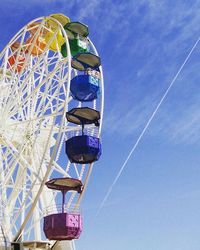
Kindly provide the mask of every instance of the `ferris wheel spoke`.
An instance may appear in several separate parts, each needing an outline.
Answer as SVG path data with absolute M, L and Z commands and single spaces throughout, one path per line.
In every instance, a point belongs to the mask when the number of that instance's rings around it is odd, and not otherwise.
M 15 61 L 14 70 L 15 70 L 17 65 L 18 59 L 20 53 L 18 52 L 21 52 L 21 45 L 24 41 L 24 38 L 27 30 L 25 29 L 23 34 L 23 38 L 21 40 L 20 45 L 18 49 L 17 57 Z M 30 53 L 30 51 L 26 57 L 26 61 L 29 61 L 31 56 Z M 19 74 L 16 80 L 17 83 L 20 82 L 20 77 L 21 75 Z M 16 97 L 15 96 L 14 97 L 11 93 L 10 99 L 12 100 Z M 22 67 L 21 71 L 22 69 L 22 73 L 23 72 L 25 65 L 25 63 Z M 33 43 L 30 48 L 31 50 L 33 47 Z M 21 88 L 25 87 L 25 83 L 22 87 L 21 85 Z M 26 78 L 25 82 L 29 81 L 27 79 Z M 37 32 L 39 32 L 39 29 L 41 29 L 41 26 L 38 30 Z M 11 55 L 12 57 L 12 54 Z
M 12 159 L 12 153 L 11 155 L 9 150 L 8 152 L 8 148 L 4 145 L 3 147 L 1 144 L 1 157 L 3 161 L 2 160 L 3 172 L 5 169 L 4 170 L 4 165 L 10 164 L 9 163 Z
M 16 167 L 15 167 L 18 163 L 22 168 L 26 168 L 29 169 L 30 172 L 36 176 L 34 177 L 38 177 L 38 173 L 33 169 L 33 166 L 28 163 L 26 159 L 22 156 L 21 151 L 22 153 L 24 149 L 27 145 L 28 144 L 24 144 L 23 148 L 19 152 L 14 145 L 10 142 L 8 141 L 4 141 L 4 144 L 7 145 L 7 149 L 8 153 L 14 157 L 13 159 L 13 163 L 12 164 L 10 163 L 11 167 L 12 165 L 14 166 L 9 168 L 9 172 L 5 176 L 5 184 L 8 184 L 9 180 L 13 173 Z M 38 157 L 38 165 L 40 161 L 40 160 Z M 34 161 L 34 157 L 32 157 L 32 161 Z M 39 155 L 38 152 L 37 155 Z M 12 151 L 11 149 L 12 147 Z M 27 167 L 24 167 L 25 166 Z
M 18 210 L 13 220 L 12 225 L 14 225 L 17 221 L 21 215 L 22 212 L 24 208 L 25 210 L 29 209 L 31 207 L 33 202 L 38 190 L 35 188 L 38 186 L 34 185 L 36 186 L 32 186 L 31 193 L 29 189 L 29 191 L 26 195 L 25 199 L 23 199 L 21 206 Z M 24 222 L 25 218 L 24 219 L 22 223 Z M 31 181 L 34 182 L 34 180 Z
M 23 211 L 23 209 L 25 210 L 29 208 L 31 206 L 32 202 L 31 200 L 25 207 L 24 203 L 22 203 L 21 207 L 17 210 L 11 221 L 10 227 L 12 228 L 10 229 L 17 228 L 17 231 L 14 233 L 17 233 L 19 229 L 15 226 L 18 225 L 20 218 L 21 220 L 21 215 Z M 26 201 L 27 203 L 27 200 Z M 21 224 L 21 221 L 20 222 Z
M 28 236 L 29 239 L 31 234 L 32 229 L 32 227 L 29 227 L 31 230 L 27 230 Z M 33 218 L 31 218 L 31 226 L 33 223 Z M 24 232 L 24 237 L 26 234 L 26 232 Z
M 53 163 L 52 167 L 54 171 L 59 173 L 63 175 L 62 176 L 66 177 L 70 177 L 70 175 L 66 172 L 64 170 L 57 162 L 53 161 Z
M 56 201 L 55 203 L 56 192 L 48 192 L 50 191 L 46 189 L 45 192 L 42 192 L 38 202 L 39 202 L 40 205 L 43 210 L 41 210 L 41 212 L 44 216 L 45 211 L 44 208 L 48 208 L 50 206 L 55 207 Z
M 62 113 L 64 102 L 62 103 L 61 101 L 61 106 L 60 104 L 57 108 L 55 104 L 53 111 L 52 110 L 50 114 L 44 112 L 47 110 L 47 106 L 46 105 L 44 110 L 41 109 L 41 106 L 39 107 L 38 108 L 39 111 L 40 109 L 40 114 L 38 110 L 38 112 L 36 112 L 38 117 L 42 116 L 41 115 L 42 112 L 42 115 L 44 118 L 49 116 L 53 115 L 53 116 L 57 114 L 59 115 L 60 114 L 59 112 L 61 112 L 62 115 Z M 67 101 L 67 105 L 72 99 L 73 98 L 69 98 L 68 103 Z M 56 98 L 54 97 L 55 100 L 62 101 L 58 98 Z M 55 109 L 57 109 L 57 111 L 55 112 Z M 49 101 L 47 104 L 48 106 Z M 57 112 L 59 113 L 55 113 Z M 37 119 L 36 117 L 35 119 Z M 65 103 L 66 105 L 66 102 Z M 52 108 L 52 105 L 51 106 Z
M 29 51 L 26 56 L 26 61 L 29 62 L 31 56 L 31 52 L 34 46 L 35 41 L 36 43 L 37 34 L 38 36 L 40 31 L 41 32 L 43 30 L 45 21 L 43 20 L 39 26 L 36 32 L 35 37 L 34 37 L 30 46 Z M 24 41 L 24 39 L 27 29 L 24 29 L 23 35 L 23 39 L 20 39 L 21 41 L 20 45 L 18 49 L 18 50 L 18 57 L 20 53 L 19 52 L 21 52 L 22 41 L 23 43 Z M 23 66 L 22 64 L 22 68 L 21 71 L 22 69 L 22 73 L 25 67 L 25 63 Z M 17 57 L 15 65 L 16 63 L 17 65 L 18 59 Z M 20 76 L 19 74 L 18 79 L 19 81 Z
M 22 47 L 22 45 L 24 42 L 26 31 L 26 29 L 24 29 L 21 34 L 21 40 L 20 38 L 19 48 L 14 51 L 16 52 L 12 51 L 12 49 L 10 49 L 11 55 L 12 57 L 14 54 L 15 53 L 16 55 L 16 59 L 12 68 L 14 69 L 12 70 L 16 70 L 18 63 L 18 62 L 20 55 L 20 51 Z M 10 64 L 9 60 L 8 59 L 7 63 Z M 10 65 L 9 65 L 10 67 L 12 66 Z M 11 45 L 12 47 L 12 44 Z
M 65 93 L 63 92 L 64 93 L 60 92 L 58 96 L 54 96 L 54 95 L 47 94 L 46 99 L 47 97 L 49 104 L 48 102 L 49 107 L 51 105 L 52 108 L 53 106 L 52 107 L 51 102 L 55 101 L 55 100 L 59 102 L 60 103 L 64 103 L 64 100 L 59 97 L 59 95 L 63 95 Z
M 35 116 L 39 114 L 40 112 L 44 114 L 53 113 L 57 108 L 62 109 L 64 104 L 63 100 L 60 104 L 59 101 L 61 100 L 56 96 L 50 96 L 50 99 L 49 96 L 46 94 L 44 94 L 42 99 L 41 100 L 40 105 L 38 105 L 36 110 L 35 111 Z M 58 103 L 59 103 L 59 105 L 58 107 Z
M 22 178 L 24 174 L 24 169 L 20 168 L 19 167 L 15 181 L 13 181 L 12 190 L 9 195 L 8 198 L 8 206 L 10 207 L 14 207 L 14 203 L 15 205 L 17 198 L 21 206 L 21 203 L 19 199 L 19 196 L 23 190 L 22 184 L 23 182 L 22 183 L 23 178 Z M 21 183 L 21 188 L 16 188 L 20 186 Z M 5 185 L 7 185 L 6 183 Z
M 0 222 L 3 219 L 4 215 L 4 209 L 3 209 L 7 203 L 7 195 L 6 190 L 3 185 L 4 181 L 4 169 L 3 164 L 2 149 L 0 152 L 0 194 L 1 198 L 0 209 Z
M 71 196 L 67 204 L 67 209 L 69 209 L 72 205 L 73 207 L 73 202 L 76 196 L 76 193 L 74 192 L 72 192 Z
M 14 111 L 16 113 L 19 108 L 26 104 L 29 98 L 33 97 L 35 93 L 39 90 L 39 88 L 46 83 L 46 79 L 45 79 L 43 80 L 42 81 L 42 82 L 36 86 L 36 88 L 32 91 L 30 95 L 29 95 L 25 98 L 24 99 L 21 103 L 21 104 L 16 105 L 14 108 L 14 105 L 12 109 L 11 110 L 13 111 L 9 112 L 9 116 L 12 116 Z M 48 78 L 49 78 L 61 67 L 62 63 L 58 62 L 58 64 L 54 69 L 53 71 L 49 73 Z
M 33 222 L 33 218 L 31 218 L 31 224 L 30 222 L 31 226 L 30 225 L 26 231 L 25 229 L 24 236 L 26 236 L 27 235 L 29 239 L 30 237 L 30 235 L 32 231 L 35 227 L 35 224 L 40 223 L 44 216 L 44 214 L 41 214 L 39 218 Z
M 52 97 L 56 99 L 55 100 L 62 102 L 63 102 L 61 98 L 48 95 L 49 96 L 52 98 Z M 44 102 L 41 101 L 39 106 L 36 108 L 40 109 L 42 105 L 42 103 Z M 43 92 L 43 101 L 45 100 L 45 95 Z M 25 104 L 24 109 L 26 110 L 27 109 Z M 13 111 L 13 108 L 11 108 L 9 109 Z M 37 103 L 38 102 L 35 102 L 35 107 Z M 23 104 L 21 105 L 22 107 L 23 109 Z M 59 94 L 62 95 L 62 93 Z
M 9 185 L 5 184 L 9 187 L 13 189 L 13 193 L 12 191 L 9 196 L 8 203 L 9 205 L 12 202 L 14 202 L 14 200 L 17 196 L 16 195 L 17 191 L 20 195 L 20 193 L 28 188 L 27 184 L 30 182 L 31 184 L 33 181 L 33 177 L 31 177 L 31 175 L 33 176 L 34 174 L 34 181 L 36 178 L 40 181 L 41 181 L 38 177 L 38 175 L 33 169 L 31 173 L 28 173 L 28 169 L 20 168 L 19 168 L 16 176 L 14 181 L 12 177 L 11 176 L 11 181 L 12 185 Z M 25 197 L 24 194 L 22 200 L 25 200 Z
M 80 179 L 80 176 L 77 168 L 77 164 L 74 163 L 73 166 L 75 170 L 77 177 L 77 179 Z
M 8 184 L 11 177 L 16 168 L 16 167 L 19 162 L 20 155 L 19 157 L 19 155 L 15 156 L 15 153 L 11 151 L 12 156 L 14 156 L 14 158 L 12 162 L 13 163 L 10 163 L 9 169 L 5 169 L 5 174 L 6 172 L 5 177 L 4 181 L 6 185 L 7 184 Z
M 18 229 L 17 230 L 17 225 L 14 224 L 12 229 L 15 230 L 15 234 L 16 233 Z
M 13 158 L 14 156 L 15 161 L 13 165 L 13 167 L 9 168 L 9 171 L 7 171 L 7 175 L 5 175 L 4 180 L 4 184 L 7 185 L 9 184 L 9 181 L 11 177 L 12 176 L 14 171 L 16 171 L 17 167 L 18 166 L 21 170 L 21 172 L 22 170 L 21 175 L 26 168 L 33 172 L 33 173 L 37 178 L 38 174 L 38 173 L 32 170 L 32 168 L 28 165 L 30 165 L 22 156 L 18 156 L 18 154 L 16 153 L 12 153 Z M 20 179 L 21 174 L 20 176 L 19 174 L 19 179 L 17 183 L 19 183 Z
M 50 72 L 48 72 L 47 76 L 41 81 L 43 82 L 41 82 L 36 86 L 38 87 L 35 87 L 34 91 L 36 91 L 36 89 L 41 87 L 46 81 L 49 77 L 52 77 L 55 73 L 55 72 L 59 70 L 60 64 L 66 63 L 67 61 L 67 59 L 63 59 L 63 61 L 57 61 L 55 65 L 54 64 L 54 69 Z M 41 62 L 44 63 L 42 57 L 40 57 L 38 61 L 33 66 L 32 71 L 28 73 L 28 74 L 22 82 L 20 86 L 21 91 L 25 88 L 29 78 L 31 77 L 31 73 L 34 72 L 34 71 L 36 67 L 40 67 L 43 65 L 40 65 Z M 10 99 L 14 100 L 14 96 L 11 95 Z M 17 81 L 18 83 L 20 80 L 20 78 L 18 78 Z
M 32 216 L 32 223 L 30 224 L 34 224 L 34 228 L 33 229 L 35 238 L 38 238 L 36 239 L 41 240 L 41 230 L 40 221 L 38 224 L 38 219 L 40 219 L 41 212 L 38 205 L 39 205 L 38 201 L 35 207 L 35 210 Z
M 40 92 L 40 99 L 37 100 L 37 102 L 35 102 L 35 112 L 37 115 L 39 111 L 44 109 L 45 104 L 47 97 L 48 92 L 50 92 L 52 81 L 48 81 L 48 84 L 45 85 L 45 90 L 44 92 Z
M 48 203 L 47 200 L 47 195 L 43 195 L 47 193 L 42 193 L 41 196 L 40 201 L 42 204 L 45 200 L 45 202 L 42 206 L 42 207 L 46 207 L 47 208 L 51 205 L 53 208 L 55 205 L 55 195 L 51 192 L 49 193 L 48 194 Z M 33 219 L 31 224 L 32 225 L 28 227 L 24 233 L 25 235 L 29 235 L 28 237 L 30 236 L 31 232 L 34 228 L 37 223 L 39 224 L 43 218 L 44 216 L 44 211 L 40 209 L 39 210 L 39 217 L 34 222 L 33 224 Z M 38 207 L 39 209 L 39 204 Z
M 64 113 L 60 111 L 63 109 L 63 106 L 59 106 L 58 110 L 55 112 L 53 112 L 49 114 L 39 114 L 41 115 L 33 118 L 28 119 L 30 118 L 23 120 L 17 120 L 8 126 L 16 126 L 29 123 L 31 124 L 32 122 L 36 121 L 47 120 L 45 119 L 57 116 L 60 116 Z M 69 98 L 70 100 L 69 101 L 72 99 L 70 98 Z

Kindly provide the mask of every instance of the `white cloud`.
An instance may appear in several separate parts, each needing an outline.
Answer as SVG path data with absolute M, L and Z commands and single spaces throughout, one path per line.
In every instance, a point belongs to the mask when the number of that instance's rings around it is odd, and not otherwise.
M 124 46 L 124 50 L 128 45 L 129 54 L 126 56 L 130 64 L 131 56 L 142 61 L 141 67 L 136 70 L 135 78 L 130 83 L 130 79 L 121 79 L 123 86 L 128 86 L 128 90 L 123 89 L 115 91 L 116 98 L 128 98 L 110 108 L 109 113 L 104 122 L 105 130 L 112 134 L 117 132 L 125 136 L 130 135 L 134 136 L 141 131 L 159 100 L 186 57 L 200 33 L 198 35 L 200 19 L 199 12 L 199 2 L 194 0 L 189 9 L 187 4 L 183 3 L 178 3 L 171 6 L 165 1 L 147 1 L 136 2 L 134 6 L 128 0 L 124 5 L 127 12 L 137 16 L 141 8 L 144 4 L 147 8 L 145 17 L 141 17 L 141 21 L 135 24 L 133 23 L 128 24 L 129 21 L 132 22 L 131 15 L 122 14 L 126 17 L 126 23 L 128 27 L 123 30 L 127 31 L 120 35 L 116 45 L 113 49 L 113 53 Z M 148 133 L 154 136 L 158 136 L 158 131 L 162 133 L 162 136 L 174 143 L 174 142 L 183 143 L 196 143 L 200 136 L 200 129 L 199 100 L 200 96 L 194 98 L 191 92 L 191 86 L 194 90 L 194 92 L 198 92 L 198 85 L 194 83 L 199 76 L 198 71 L 200 64 L 197 64 L 195 56 L 192 56 L 188 64 L 186 65 L 170 93 L 170 97 L 164 103 L 158 113 L 157 125 L 153 124 L 150 128 Z M 175 98 L 181 98 L 181 94 L 185 94 L 181 103 L 184 109 L 180 111 Z M 138 28 L 145 29 L 138 36 L 134 37 L 134 29 Z M 174 106 L 169 106 L 167 111 L 165 103 L 175 102 Z M 113 13 L 113 20 L 118 20 L 122 13 L 119 13 L 117 18 Z M 136 102 L 134 99 L 137 94 L 140 96 L 140 100 Z M 184 100 L 185 97 L 188 98 L 191 106 Z M 135 88 L 140 81 L 140 90 Z M 151 82 L 152 89 L 149 88 L 148 82 Z M 136 59 L 136 65 L 131 65 L 134 68 L 138 67 Z M 190 87 L 186 82 L 193 82 Z M 127 73 L 132 74 L 132 72 L 127 69 Z M 132 39 L 133 43 L 126 43 Z M 146 90 L 143 86 L 148 86 Z M 142 96 L 141 89 L 144 91 Z M 189 68 L 192 64 L 195 66 Z M 177 90 L 181 90 L 180 94 Z M 188 91 L 188 95 L 184 92 Z M 133 82 L 133 87 L 130 87 Z M 194 54 L 198 51 L 196 49 Z M 126 94 L 130 91 L 128 96 Z M 176 97 L 173 93 L 176 93 Z M 181 115 L 175 115 L 181 113 Z
M 174 143 L 191 144 L 198 143 L 200 139 L 200 114 L 199 109 L 200 105 L 200 101 L 194 103 L 185 110 L 182 112 L 178 113 L 178 112 L 172 115 L 169 114 L 169 110 L 164 115 L 164 112 L 163 112 L 160 124 L 158 125 L 157 130 L 158 133 L 161 132 L 161 136 L 168 139 L 169 140 Z M 155 129 L 154 132 L 155 134 Z
M 141 130 L 153 111 L 153 110 L 157 103 L 158 98 L 154 96 L 154 97 L 150 96 L 146 96 L 146 97 L 135 105 L 127 106 L 127 104 L 125 103 L 120 102 L 118 103 L 107 112 L 108 115 L 106 116 L 104 120 L 104 124 L 103 128 L 105 133 L 115 134 L 119 132 L 121 136 L 128 136 L 141 131 Z

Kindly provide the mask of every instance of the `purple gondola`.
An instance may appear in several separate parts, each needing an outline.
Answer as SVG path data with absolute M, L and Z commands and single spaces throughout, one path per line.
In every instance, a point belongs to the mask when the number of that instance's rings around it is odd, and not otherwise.
M 68 212 L 65 211 L 65 196 L 68 191 L 76 191 L 81 194 L 83 187 L 83 186 L 81 181 L 76 179 L 65 177 L 67 178 L 56 178 L 49 181 L 44 184 L 46 184 L 48 188 L 56 190 L 61 191 L 63 196 L 61 212 L 53 213 L 48 215 L 44 217 L 44 225 L 43 229 L 46 237 L 50 240 L 67 240 L 78 239 L 82 231 L 83 226 L 82 223 L 82 218 L 80 214 L 80 213 L 74 211 Z
M 66 141 L 66 153 L 69 159 L 72 163 L 87 164 L 97 161 L 100 158 L 101 154 L 101 146 L 99 138 L 98 138 L 91 136 L 86 135 L 82 135 L 80 136 L 75 136 Z

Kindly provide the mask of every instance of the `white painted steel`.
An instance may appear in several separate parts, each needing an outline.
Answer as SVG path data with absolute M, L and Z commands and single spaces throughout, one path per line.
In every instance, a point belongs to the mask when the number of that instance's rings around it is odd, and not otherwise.
M 52 248 L 52 250 L 76 250 L 76 248 L 74 242 L 75 241 L 60 241 L 56 242 Z
M 45 187 L 45 182 L 52 177 L 72 176 L 70 177 L 81 179 L 85 186 L 84 193 L 86 188 L 92 168 L 92 164 L 85 165 L 71 164 L 64 153 L 64 143 L 69 137 L 71 132 L 78 134 L 81 133 L 81 126 L 76 126 L 72 124 L 68 124 L 65 118 L 66 111 L 76 107 L 86 106 L 100 110 L 102 116 L 103 112 L 104 93 L 102 67 L 101 70 L 101 94 L 97 101 L 89 103 L 83 104 L 74 100 L 70 96 L 70 84 L 71 78 L 77 74 L 76 70 L 71 68 L 71 55 L 67 35 L 61 24 L 56 19 L 50 18 L 58 24 L 58 28 L 47 44 L 42 54 L 38 56 L 34 56 L 30 53 L 33 48 L 34 44 L 29 45 L 29 49 L 24 45 L 30 35 L 30 24 L 38 21 L 38 27 L 33 40 L 35 43 L 42 31 L 44 33 L 50 31 L 46 24 L 46 18 L 42 17 L 34 20 L 22 28 L 7 45 L 0 55 L 0 112 L 1 118 L 0 129 L 0 221 L 3 232 L 10 242 L 19 240 L 24 241 L 41 241 L 45 239 L 43 232 L 43 216 L 46 207 L 53 206 L 58 202 L 58 194 Z M 59 51 L 55 52 L 48 49 L 53 39 L 58 44 L 56 34 L 60 29 L 66 41 L 67 55 L 64 59 Z M 14 53 L 10 47 L 18 40 L 19 44 L 16 55 L 16 62 L 21 56 L 25 58 L 21 71 L 17 73 L 17 62 L 11 68 L 8 60 Z M 70 192 L 67 196 L 67 206 L 70 210 L 75 204 L 78 209 L 82 196 L 74 192 Z M 55 250 L 66 244 L 65 249 L 75 249 L 74 243 L 59 243 L 49 242 L 54 246 Z M 98 53 L 90 40 L 91 50 L 96 54 Z M 95 130 L 94 126 L 89 126 L 89 129 L 93 134 Z M 102 122 L 101 118 L 98 136 L 100 136 Z

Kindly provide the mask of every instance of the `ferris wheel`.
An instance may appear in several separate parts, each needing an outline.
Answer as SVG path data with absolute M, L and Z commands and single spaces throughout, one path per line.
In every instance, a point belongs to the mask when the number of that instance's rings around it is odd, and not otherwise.
M 63 240 L 72 240 L 79 237 L 82 229 L 81 217 L 78 211 L 81 200 L 87 186 L 94 162 L 98 160 L 101 154 L 101 144 L 99 139 L 102 125 L 104 96 L 103 76 L 101 62 L 94 45 L 88 37 L 89 31 L 87 26 L 79 22 L 71 22 L 69 18 L 61 14 L 54 14 L 47 17 L 43 17 L 33 20 L 21 29 L 8 44 L 0 54 L 0 112 L 1 118 L 0 129 L 0 244 L 7 248 L 10 242 L 15 247 L 19 243 L 23 248 L 34 249 L 46 249 L 55 247 L 57 243 Z M 63 219 L 65 223 L 65 228 L 59 232 Z M 61 244 L 66 249 L 67 241 Z M 58 204 L 62 199 L 62 206 Z

